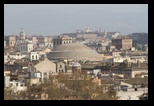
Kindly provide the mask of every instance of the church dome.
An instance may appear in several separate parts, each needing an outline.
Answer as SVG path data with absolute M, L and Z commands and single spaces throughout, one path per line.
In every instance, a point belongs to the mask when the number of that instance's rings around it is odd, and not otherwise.
M 69 44 L 64 44 L 56 47 L 54 51 L 50 52 L 47 56 L 48 58 L 52 60 L 57 59 L 71 59 L 79 61 L 80 60 L 89 60 L 93 61 L 93 60 L 95 61 L 102 60 L 101 55 L 99 54 L 94 50 L 93 50 L 89 47 L 83 44 L 79 43 L 67 43 Z
M 19 34 L 21 39 L 25 39 L 25 33 L 22 29 L 21 32 Z

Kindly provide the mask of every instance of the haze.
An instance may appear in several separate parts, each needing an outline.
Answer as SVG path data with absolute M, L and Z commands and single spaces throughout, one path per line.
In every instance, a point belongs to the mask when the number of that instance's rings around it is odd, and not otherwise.
M 18 35 L 21 30 L 21 27 L 26 33 L 26 35 L 58 35 L 62 33 L 76 32 L 76 29 L 84 29 L 88 26 L 95 30 L 101 29 L 103 32 L 105 28 L 105 30 L 108 31 L 118 31 L 122 33 L 120 34 L 130 34 L 136 32 L 144 32 L 148 33 L 148 4 L 4 4 L 4 35 L 8 35 L 13 34 Z

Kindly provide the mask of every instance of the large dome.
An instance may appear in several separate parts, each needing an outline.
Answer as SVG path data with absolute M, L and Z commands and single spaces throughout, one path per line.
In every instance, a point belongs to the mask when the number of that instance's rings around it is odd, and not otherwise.
M 50 59 L 71 59 L 79 61 L 80 60 L 85 60 L 98 61 L 102 60 L 101 55 L 97 53 L 97 52 L 93 50 L 89 47 L 83 44 L 79 43 L 71 43 L 67 44 L 64 44 L 56 47 L 54 51 L 51 52 L 46 56 Z

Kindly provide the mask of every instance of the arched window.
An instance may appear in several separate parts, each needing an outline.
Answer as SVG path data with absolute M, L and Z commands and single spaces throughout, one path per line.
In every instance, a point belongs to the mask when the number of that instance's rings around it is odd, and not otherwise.
M 63 68 L 62 71 L 63 73 Z
M 36 58 L 37 60 L 37 55 L 35 56 Z

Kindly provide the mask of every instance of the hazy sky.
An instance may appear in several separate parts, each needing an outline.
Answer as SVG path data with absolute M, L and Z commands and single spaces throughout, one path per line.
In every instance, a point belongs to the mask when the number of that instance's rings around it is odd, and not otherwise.
M 4 4 L 4 35 L 8 35 L 13 34 L 18 35 L 21 30 L 21 27 L 26 33 L 26 35 L 57 35 L 63 33 L 75 32 L 77 28 L 78 29 L 84 29 L 88 26 L 92 28 L 94 30 L 101 29 L 103 32 L 105 28 L 106 31 L 118 31 L 122 33 L 123 34 L 130 34 L 136 32 L 148 32 L 148 4 Z

